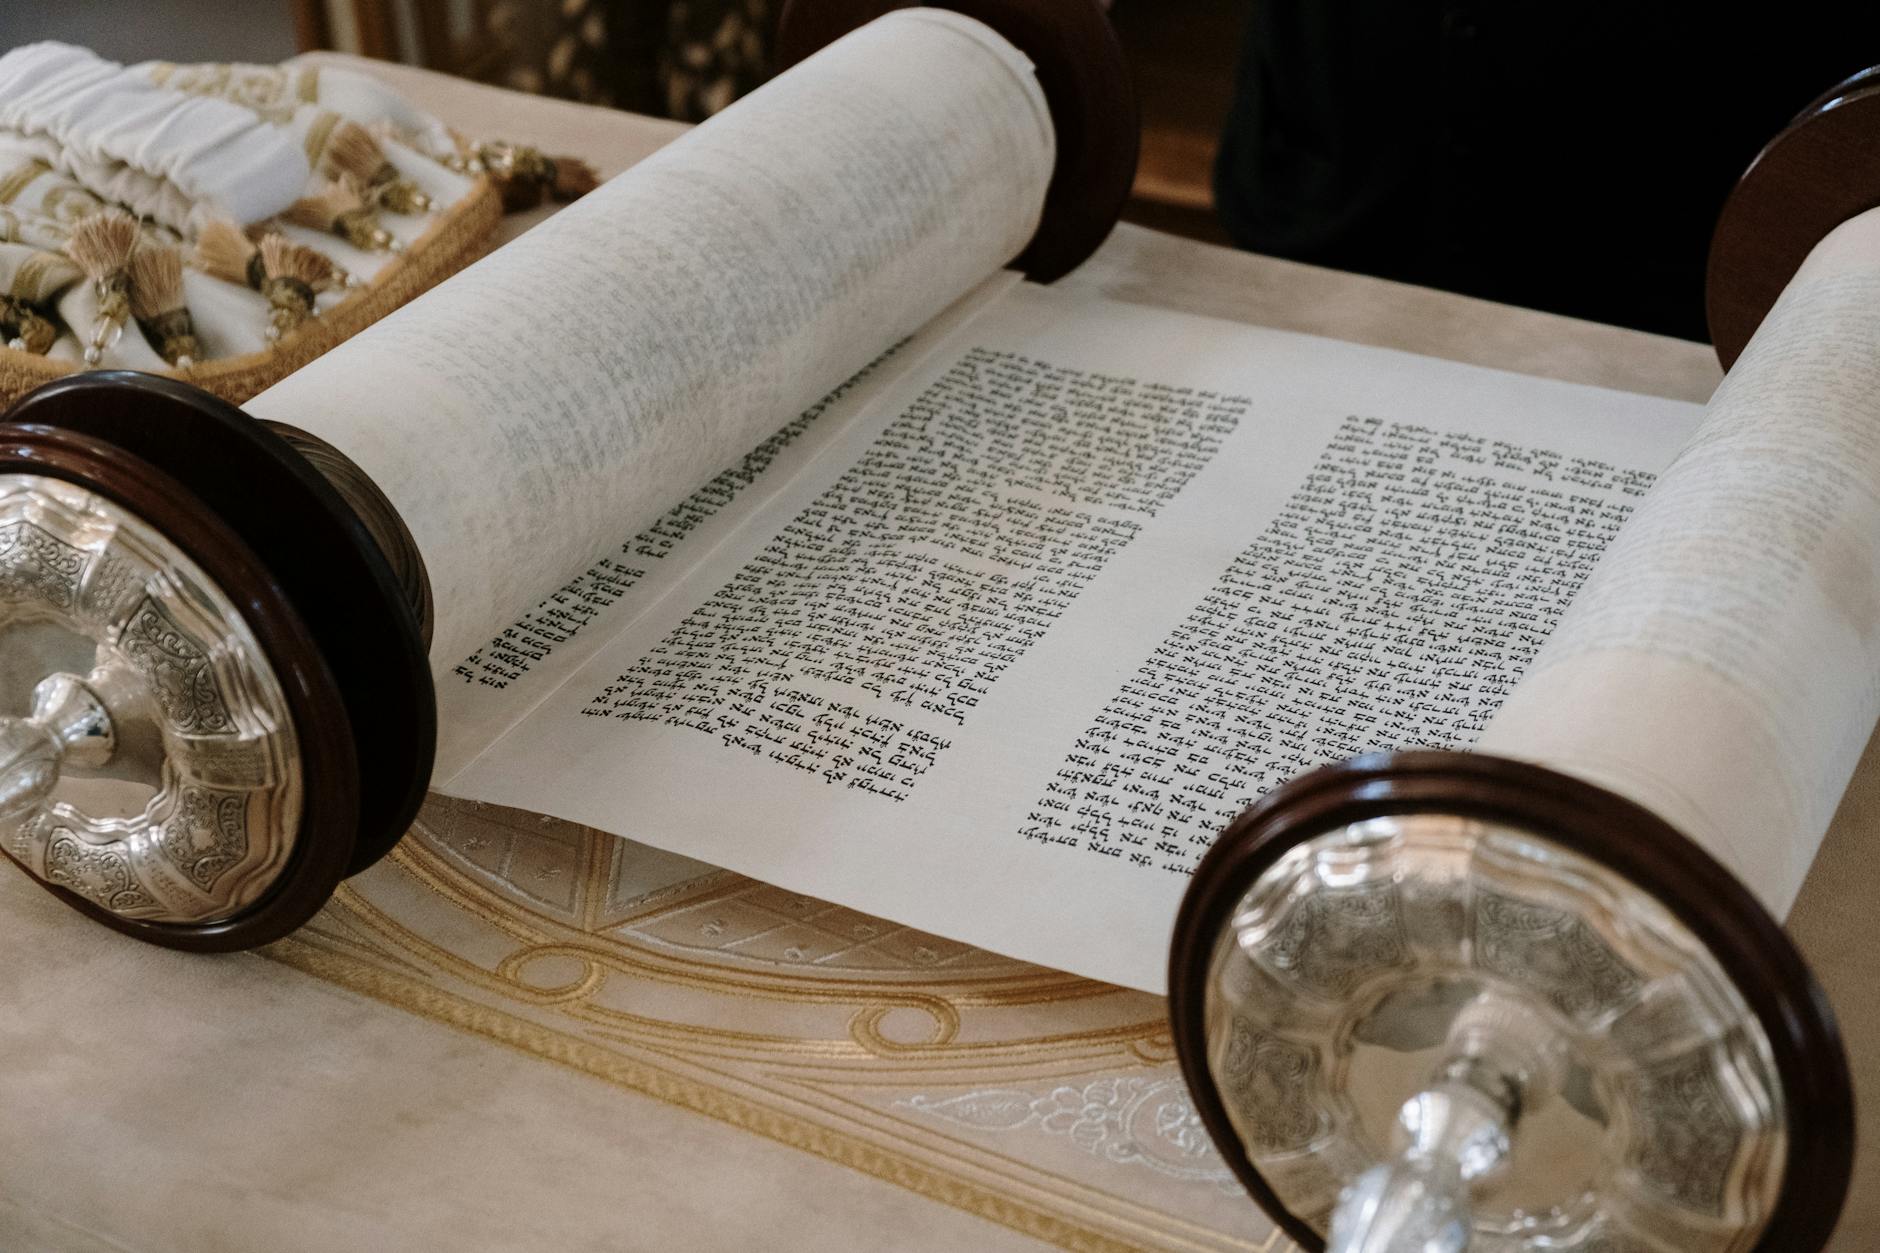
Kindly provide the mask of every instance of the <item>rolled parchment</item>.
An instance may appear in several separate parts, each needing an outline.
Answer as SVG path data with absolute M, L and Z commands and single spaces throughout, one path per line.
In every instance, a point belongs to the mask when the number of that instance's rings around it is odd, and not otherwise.
M 426 561 L 436 601 L 433 669 L 443 673 L 626 534 L 643 527 L 848 376 L 1015 257 L 1035 231 L 1055 157 L 1052 122 L 1027 60 L 987 27 L 951 12 L 900 10 L 842 39 L 483 261 L 283 381 L 245 406 L 255 416 L 300 427 L 334 444 L 368 473 L 403 515 Z
M 1534 663 L 1478 740 L 1479 751 L 1533 761 L 1600 784 L 1655 811 L 1734 871 L 1778 918 L 1790 908 L 1880 713 L 1880 211 L 1870 211 L 1841 225 L 1817 245 L 1714 396 L 1702 425 L 1604 555 Z

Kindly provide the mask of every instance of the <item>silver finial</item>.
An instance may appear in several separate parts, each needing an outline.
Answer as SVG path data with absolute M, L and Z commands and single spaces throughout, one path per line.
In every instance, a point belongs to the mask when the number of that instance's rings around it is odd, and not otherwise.
M 1464 1253 L 1469 1243 L 1469 1223 L 1462 1195 L 1464 1186 L 1453 1163 L 1428 1156 L 1373 1167 L 1362 1175 L 1344 1193 L 1327 1239 L 1326 1253 Z
M 64 762 L 83 768 L 99 768 L 109 761 L 117 746 L 111 715 L 94 691 L 82 679 L 70 674 L 55 674 L 41 681 L 34 689 L 32 714 L 28 718 L 0 717 L 0 818 L 41 806 L 53 790 Z
M 1396 1115 L 1399 1149 L 1396 1159 L 1367 1170 L 1341 1194 L 1328 1234 L 1327 1253 L 1462 1253 L 1470 1246 L 1472 1192 L 1505 1170 L 1513 1148 L 1513 1135 L 1525 1107 L 1553 1095 L 1564 1077 L 1561 1046 L 1542 1020 L 1488 992 L 1465 1005 L 1450 1027 L 1445 1057 L 1426 1088 L 1407 1100 Z
M 1238 1142 L 1222 1146 L 1248 1163 L 1283 1210 L 1326 1237 L 1329 1253 L 1591 1253 L 1617 1249 L 1678 1249 L 1682 1253 L 1743 1253 L 1768 1222 L 1783 1184 L 1788 1109 L 1767 1033 L 1711 950 L 1655 897 L 1606 866 L 1532 831 L 1434 811 L 1368 819 L 1304 838 L 1255 875 L 1216 938 L 1201 1001 L 1206 1077 Z
M 228 920 L 259 901 L 286 869 L 299 834 L 304 792 L 299 741 L 282 685 L 236 602 L 166 536 L 122 506 L 63 481 L 32 474 L 0 474 L 0 712 L 0 788 L 0 847 L 30 873 L 124 919 L 192 925 Z

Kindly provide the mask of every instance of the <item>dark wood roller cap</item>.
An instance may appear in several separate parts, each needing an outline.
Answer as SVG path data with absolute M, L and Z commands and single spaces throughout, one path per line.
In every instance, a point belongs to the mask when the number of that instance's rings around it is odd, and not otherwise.
M 185 550 L 241 607 L 292 700 L 308 781 L 308 807 L 296 860 L 268 908 L 212 928 L 160 932 L 108 916 L 101 920 L 172 948 L 248 948 L 291 930 L 318 908 L 339 880 L 380 859 L 409 828 L 429 785 L 436 743 L 436 699 L 409 573 L 402 580 L 359 514 L 306 458 L 260 422 L 219 398 L 174 379 L 127 371 L 92 371 L 50 383 L 22 398 L 0 420 L 0 469 L 64 478 L 112 499 L 145 519 Z
M 1841 223 L 1880 204 L 1880 65 L 1836 85 L 1803 110 L 1757 157 L 1727 200 L 1714 233 L 1708 259 L 1706 294 L 1708 327 L 1720 361 L 1726 370 L 1733 364 L 1814 245 Z
M 248 949 L 288 934 L 316 913 L 343 878 L 356 849 L 360 812 L 360 777 L 347 710 L 319 644 L 279 588 L 260 556 L 175 477 L 105 440 L 59 426 L 27 421 L 0 423 L 0 473 L 23 473 L 69 481 L 134 513 L 184 552 L 240 610 L 278 679 L 296 730 L 305 789 L 295 846 L 277 880 L 260 900 L 233 918 L 204 925 L 130 919 L 98 907 L 84 897 L 41 879 L 34 880 L 82 913 L 114 929 L 161 946 L 201 952 Z

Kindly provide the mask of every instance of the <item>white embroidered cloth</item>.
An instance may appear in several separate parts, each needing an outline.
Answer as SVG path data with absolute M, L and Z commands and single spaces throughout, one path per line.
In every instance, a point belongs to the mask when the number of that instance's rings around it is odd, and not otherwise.
M 226 101 L 165 90 L 138 73 L 73 46 L 49 42 L 21 46 L 0 57 L 0 128 L 37 142 L 42 158 L 100 195 L 188 235 L 208 213 L 247 223 L 278 213 L 303 194 L 310 172 L 307 158 L 291 134 Z

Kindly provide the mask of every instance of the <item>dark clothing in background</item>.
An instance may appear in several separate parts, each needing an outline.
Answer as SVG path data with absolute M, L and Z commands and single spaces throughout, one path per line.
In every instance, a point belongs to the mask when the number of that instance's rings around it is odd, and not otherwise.
M 1251 250 L 1694 339 L 1704 339 L 1703 276 L 1710 234 L 1727 193 L 1757 153 L 1797 112 L 1842 78 L 1880 60 L 1880 5 L 1870 0 L 1744 6 L 1632 1 L 1253 0 L 1239 78 L 1216 169 L 1217 204 L 1231 237 Z

